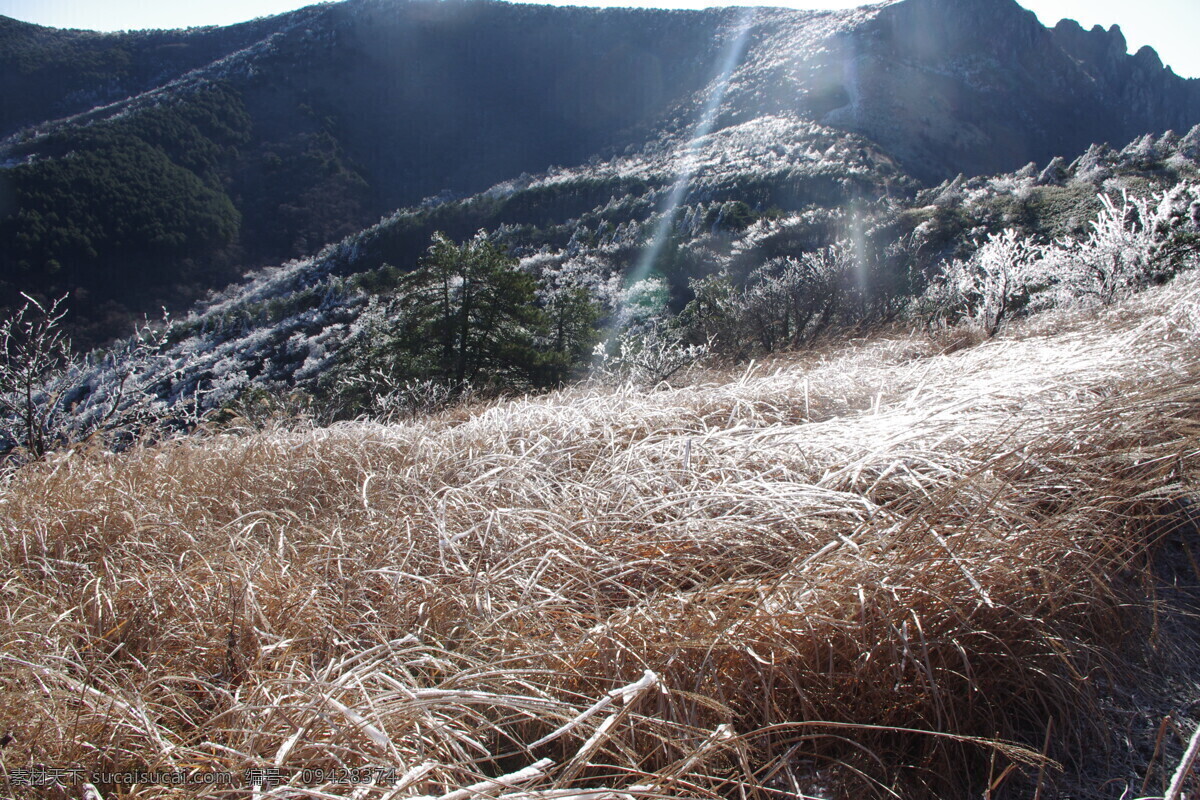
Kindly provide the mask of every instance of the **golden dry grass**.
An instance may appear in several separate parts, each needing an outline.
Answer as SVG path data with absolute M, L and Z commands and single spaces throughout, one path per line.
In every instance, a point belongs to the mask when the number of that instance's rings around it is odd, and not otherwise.
M 1040 319 L 1012 337 L 952 351 L 926 336 L 895 333 L 657 392 L 579 388 L 540 398 L 496 402 L 391 427 L 367 423 L 196 438 L 115 455 L 78 451 L 15 472 L 0 493 L 0 728 L 12 737 L 0 750 L 5 770 L 45 765 L 206 773 L 278 766 L 285 784 L 275 789 L 97 785 L 101 797 L 536 798 L 946 796 L 1028 790 L 1049 798 L 1056 774 L 1102 737 L 1097 697 L 1132 671 L 1128 654 L 1154 633 L 1154 607 L 1142 590 L 1155 545 L 1191 493 L 1200 457 L 1200 282 L 1190 277 L 1099 314 Z M 304 780 L 301 768 L 394 767 L 396 780 L 357 786 Z M 82 791 L 9 787 L 13 795 L 83 797 Z

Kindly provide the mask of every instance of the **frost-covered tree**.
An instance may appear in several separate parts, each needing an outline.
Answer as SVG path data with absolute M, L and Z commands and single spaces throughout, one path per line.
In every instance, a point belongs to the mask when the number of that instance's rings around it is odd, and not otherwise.
M 537 301 L 545 317 L 544 329 L 537 336 L 535 345 L 540 355 L 541 369 L 540 382 L 552 385 L 565 381 L 576 368 L 585 366 L 599 337 L 597 325 L 610 301 L 614 290 L 612 277 L 603 262 L 594 258 L 573 258 L 561 263 L 544 265 L 540 272 L 536 294 Z
M 843 306 L 852 278 L 853 259 L 849 246 L 839 245 L 817 251 L 770 261 L 751 274 L 747 287 L 740 299 L 740 310 L 747 332 L 767 352 L 801 347 L 828 329 Z
M 26 296 L 27 303 L 0 323 L 0 449 L 10 454 L 17 450 L 24 458 L 37 459 L 53 449 L 84 441 L 98 435 L 130 437 L 156 422 L 189 414 L 187 398 L 178 396 L 169 401 L 159 397 L 158 388 L 165 386 L 180 368 L 175 360 L 163 355 L 164 343 L 161 333 L 147 323 L 127 339 L 83 357 L 76 356 L 62 326 L 65 296 L 47 306 Z
M 656 322 L 639 329 L 625 331 L 612 341 L 598 344 L 594 351 L 593 377 L 609 383 L 631 383 L 644 386 L 655 386 L 667 380 L 684 369 L 697 363 L 710 352 L 707 344 L 686 344 L 681 332 L 666 323 Z
M 59 413 L 70 386 L 63 383 L 62 378 L 73 363 L 70 342 L 60 324 L 66 312 L 62 307 L 63 297 L 47 307 L 26 295 L 27 302 L 15 313 L 0 324 L 0 406 L 6 449 L 22 446 L 32 458 L 42 457 L 54 437 L 54 419 Z
M 1107 306 L 1126 293 L 1146 285 L 1151 279 L 1153 232 L 1147 224 L 1150 220 L 1150 200 L 1146 198 L 1133 198 L 1123 191 L 1119 203 L 1107 194 L 1100 194 L 1102 209 L 1091 223 L 1089 235 L 1085 239 L 1061 241 L 1047 253 L 1044 262 L 1045 271 L 1054 278 L 1058 286 L 1075 296 L 1093 298 Z
M 1011 229 L 991 235 L 967 260 L 954 260 L 945 266 L 943 275 L 927 295 L 944 318 L 970 318 L 989 336 L 995 335 L 1013 310 L 1027 298 L 1032 285 L 1037 279 L 1036 267 L 1039 263 L 1040 248 L 1029 239 Z

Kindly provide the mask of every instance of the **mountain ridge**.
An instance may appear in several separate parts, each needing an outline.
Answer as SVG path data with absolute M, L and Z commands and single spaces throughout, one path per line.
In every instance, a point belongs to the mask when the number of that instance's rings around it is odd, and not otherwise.
M 761 118 L 807 122 L 860 137 L 926 186 L 955 176 L 1003 173 L 1061 156 L 1070 162 L 1100 141 L 1122 145 L 1148 132 L 1185 131 L 1200 121 L 1200 81 L 1176 77 L 1150 49 L 1128 56 L 1120 29 L 1086 31 L 1066 23 L 1048 29 L 1013 0 L 900 0 L 841 11 L 583 9 L 473 0 L 344 0 L 224 28 L 113 34 L 56 31 L 9 20 L 0 24 L 0 59 L 26 68 L 2 70 L 21 102 L 0 103 L 0 241 L 0 306 L 26 291 L 45 297 L 74 291 L 87 318 L 115 314 L 90 337 L 110 335 L 125 309 L 140 313 L 166 303 L 177 309 L 248 270 L 311 254 L 390 213 L 430 198 L 468 197 L 501 183 L 566 165 L 578 170 L 688 138 L 709 98 L 723 96 L 713 118 L 716 133 Z M 211 224 L 182 225 L 197 212 L 166 203 L 140 214 L 134 234 L 114 238 L 110 216 L 77 197 L 67 205 L 62 187 L 90 183 L 92 195 L 130 202 L 149 191 L 168 196 L 167 175 L 175 183 L 199 181 Z M 746 52 L 725 86 L 715 86 L 725 45 L 748 18 Z M 47 91 L 32 90 L 56 53 L 71 55 Z M 105 286 L 126 283 L 130 268 L 138 274 L 136 297 L 117 296 Z M 84 154 L 105 175 L 80 175 L 69 154 Z M 787 193 L 790 212 L 811 201 Z M 157 165 L 150 181 L 138 165 Z M 26 124 L 39 107 L 46 116 Z

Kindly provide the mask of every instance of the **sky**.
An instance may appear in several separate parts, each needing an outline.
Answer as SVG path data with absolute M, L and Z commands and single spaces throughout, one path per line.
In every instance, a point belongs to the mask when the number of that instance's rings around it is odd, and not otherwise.
M 295 9 L 311 4 L 302 0 L 144 0 L 0 0 L 0 14 L 48 26 L 112 31 L 151 28 L 177 28 L 205 25 L 225 25 Z M 1166 64 L 1185 77 L 1200 77 L 1200 47 L 1195 46 L 1200 33 L 1200 0 L 1017 0 L 1037 14 L 1042 22 L 1051 27 L 1064 17 L 1074 18 L 1084 26 L 1120 24 L 1133 53 L 1145 43 L 1154 47 Z M 843 8 L 862 4 L 861 0 L 686 0 L 679 2 L 658 0 L 564 0 L 554 5 L 633 6 L 668 8 L 690 8 L 737 5 L 777 5 L 801 8 Z

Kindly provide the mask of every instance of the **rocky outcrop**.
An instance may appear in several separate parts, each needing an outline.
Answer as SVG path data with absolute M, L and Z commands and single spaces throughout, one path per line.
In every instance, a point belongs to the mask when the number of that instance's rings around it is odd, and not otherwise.
M 1154 49 L 1145 47 L 1131 56 L 1119 27 L 1087 31 L 1069 19 L 1050 30 L 1013 0 L 902 0 L 880 8 L 878 14 L 841 35 L 836 58 L 853 58 L 859 103 L 854 116 L 835 114 L 826 121 L 874 138 L 917 176 L 933 182 L 960 172 L 979 174 L 1015 170 L 1032 159 L 1042 163 L 1058 155 L 1074 158 L 1096 142 L 1127 142 L 1150 131 L 1187 130 L 1200 121 L 1200 81 L 1182 79 L 1163 64 Z
M 1092 79 L 1105 104 L 1117 111 L 1123 134 L 1146 132 L 1145 121 L 1153 121 L 1149 130 L 1188 129 L 1197 122 L 1196 116 L 1200 110 L 1200 81 L 1180 79 L 1169 67 L 1164 66 L 1156 51 L 1150 46 L 1141 47 L 1133 56 L 1128 56 L 1126 39 L 1116 24 L 1107 30 L 1098 25 L 1087 32 L 1074 20 L 1063 20 L 1052 30 L 1056 43 L 1075 60 L 1080 70 Z M 1121 136 L 1115 136 L 1112 141 L 1123 140 Z
M 1054 158 L 1038 176 L 1037 181 L 1037 185 L 1061 185 L 1065 183 L 1067 178 L 1067 163 L 1065 159 L 1060 156 Z

